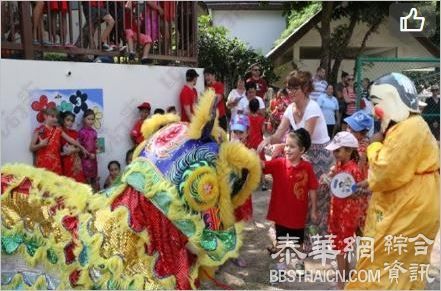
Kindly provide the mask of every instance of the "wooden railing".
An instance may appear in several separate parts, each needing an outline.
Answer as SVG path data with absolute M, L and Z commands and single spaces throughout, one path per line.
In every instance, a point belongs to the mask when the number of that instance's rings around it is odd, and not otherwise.
M 1 40 L 2 58 L 42 59 L 49 53 L 60 54 L 71 60 L 89 60 L 102 56 L 111 56 L 116 62 L 140 62 L 144 46 L 135 41 L 133 49 L 136 53 L 135 60 L 128 47 L 127 29 L 132 29 L 134 38 L 138 40 L 144 38 L 151 39 L 150 50 L 147 58 L 160 64 L 180 63 L 197 64 L 197 52 L 196 43 L 197 35 L 196 2 L 178 1 L 33 1 L 1 1 L 2 8 L 1 23 Z M 106 29 L 111 32 L 106 38 Z

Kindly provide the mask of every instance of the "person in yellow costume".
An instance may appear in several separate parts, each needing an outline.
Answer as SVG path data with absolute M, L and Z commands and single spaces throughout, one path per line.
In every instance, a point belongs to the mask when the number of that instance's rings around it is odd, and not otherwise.
M 344 289 L 398 289 L 405 290 L 425 288 L 426 281 L 430 279 L 428 271 L 430 264 L 430 255 L 435 238 L 439 228 L 439 150 L 438 145 L 428 126 L 420 115 L 419 106 L 423 105 L 417 99 L 417 92 L 412 81 L 402 74 L 392 73 L 381 77 L 373 83 L 370 93 L 374 106 L 374 113 L 381 121 L 381 132 L 375 135 L 367 151 L 369 165 L 368 186 L 373 192 L 370 202 L 363 236 L 373 238 L 373 256 L 361 255 L 356 266 L 357 273 L 367 271 L 379 272 L 380 276 L 366 283 L 364 276 L 353 275 Z M 360 255 L 363 248 L 359 246 Z

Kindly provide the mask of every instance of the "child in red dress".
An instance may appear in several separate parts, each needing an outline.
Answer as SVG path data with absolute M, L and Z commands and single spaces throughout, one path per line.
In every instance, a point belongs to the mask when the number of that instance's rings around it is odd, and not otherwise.
M 270 108 L 270 115 L 271 128 L 274 133 L 275 131 L 280 124 L 284 113 L 287 107 L 290 103 L 288 98 L 289 98 L 288 94 L 286 90 L 287 89 L 282 89 L 277 93 L 276 98 L 271 101 Z
M 256 99 L 252 99 L 249 103 L 249 107 L 250 113 L 248 116 L 250 124 L 249 129 L 248 136 L 246 144 L 248 148 L 257 150 L 258 145 L 263 141 L 263 136 L 265 128 L 265 119 L 262 115 L 258 113 L 259 111 L 259 101 Z M 263 152 L 260 152 L 260 158 L 265 161 L 265 156 Z
M 248 116 L 250 124 L 248 135 L 247 143 L 246 144 L 248 148 L 256 150 L 261 142 L 263 141 L 263 136 L 265 129 L 265 118 L 259 112 L 259 101 L 255 98 L 249 101 L 249 109 L 250 113 Z M 261 182 L 261 190 L 266 192 L 267 188 L 265 181 L 264 175 L 262 175 Z M 261 160 L 264 161 L 266 160 L 264 151 L 259 153 L 259 155 Z
M 363 212 L 362 201 L 359 195 L 353 194 L 345 198 L 339 198 L 332 195 L 329 215 L 328 220 L 328 230 L 330 234 L 334 235 L 334 248 L 339 252 L 337 255 L 337 263 L 340 274 L 348 274 L 349 270 L 349 264 L 344 252 L 349 249 L 350 241 L 345 241 L 345 239 L 355 236 Z M 350 133 L 346 131 L 337 133 L 326 149 L 333 152 L 336 162 L 328 177 L 331 178 L 340 173 L 348 173 L 353 177 L 356 183 L 363 182 L 364 178 L 357 164 L 358 160 L 358 152 L 357 154 L 358 143 L 357 139 Z M 343 286 L 343 282 L 337 282 L 340 290 Z
M 309 210 L 313 221 L 317 221 L 317 197 L 316 190 L 318 187 L 318 182 L 310 163 L 302 159 L 302 155 L 308 150 L 311 145 L 311 141 L 309 133 L 305 129 L 301 128 L 288 134 L 285 146 L 285 157 L 278 158 L 270 161 L 263 162 L 264 174 L 271 174 L 273 177 L 273 184 L 267 219 L 275 222 L 276 237 L 278 242 L 283 244 L 283 238 L 289 237 L 292 242 L 294 238 L 298 244 L 302 246 L 304 239 L 304 234 L 307 215 Z M 307 254 L 298 255 L 296 266 L 297 271 L 304 272 L 304 265 L 303 260 Z M 285 269 L 288 262 L 278 263 L 277 269 Z M 309 200 L 311 201 L 311 209 L 307 209 Z M 302 251 L 301 247 L 297 250 Z
M 61 156 L 60 152 L 62 139 L 66 140 L 67 142 L 80 148 L 84 152 L 88 152 L 76 141 L 63 132 L 61 128 L 57 126 L 57 111 L 53 108 L 49 108 L 44 110 L 43 109 L 44 121 L 42 125 L 35 129 L 30 146 L 30 150 L 35 153 L 35 167 L 43 168 L 56 173 L 62 175 L 63 171 L 62 172 Z
M 68 143 L 64 140 L 62 140 L 61 147 L 62 147 L 61 158 L 62 163 L 63 175 L 74 179 L 78 182 L 85 183 L 86 181 L 83 172 L 82 168 L 81 159 L 79 155 L 80 149 Z M 75 121 L 75 116 L 71 111 L 67 111 L 60 114 L 60 119 L 62 126 L 63 132 L 73 139 L 78 141 L 78 132 L 72 128 Z

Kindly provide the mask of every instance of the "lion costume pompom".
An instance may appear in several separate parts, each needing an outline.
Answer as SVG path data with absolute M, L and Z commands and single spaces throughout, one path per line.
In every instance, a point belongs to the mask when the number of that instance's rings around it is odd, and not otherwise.
M 209 273 L 229 259 L 237 256 L 241 243 L 241 226 L 234 220 L 234 209 L 242 204 L 259 183 L 261 170 L 258 156 L 240 144 L 227 141 L 225 132 L 217 125 L 215 99 L 212 91 L 208 91 L 201 99 L 191 124 L 179 122 L 179 117 L 171 114 L 154 116 L 143 123 L 142 130 L 145 140 L 135 151 L 133 162 L 123 170 L 121 176 L 110 188 L 95 194 L 90 187 L 41 169 L 23 165 L 6 165 L 2 167 L 1 190 L 2 228 L 2 289 L 36 288 L 41 289 L 183 289 L 196 288 L 201 274 Z

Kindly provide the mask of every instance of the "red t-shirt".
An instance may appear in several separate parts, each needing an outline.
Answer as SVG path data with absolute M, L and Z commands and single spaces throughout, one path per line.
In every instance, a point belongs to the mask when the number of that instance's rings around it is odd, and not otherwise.
M 309 162 L 302 160 L 298 165 L 293 166 L 284 158 L 279 158 L 264 162 L 265 166 L 264 173 L 273 175 L 273 185 L 268 212 L 267 219 L 273 221 L 277 224 L 288 228 L 297 229 L 305 228 L 306 219 L 308 211 L 308 191 L 317 189 L 319 185 L 312 166 Z
M 248 114 L 250 124 L 248 136 L 247 145 L 250 148 L 256 149 L 263 139 L 263 135 L 262 128 L 266 119 L 262 116 L 257 114 L 256 115 L 250 114 L 249 116 Z
M 145 120 L 139 119 L 135 124 L 132 129 L 130 135 L 133 141 L 136 145 L 139 145 L 144 139 L 143 135 L 141 131 L 141 129 L 142 125 L 144 121 Z
M 256 80 L 251 77 L 245 82 L 254 82 L 256 85 L 256 95 L 264 99 L 265 93 L 266 93 L 268 88 L 267 85 L 266 81 L 264 79 L 260 78 L 257 80 Z
M 194 104 L 196 103 L 197 99 L 197 92 L 195 88 L 191 88 L 186 85 L 185 85 L 181 91 L 179 98 L 180 99 L 181 113 L 181 121 L 190 122 L 190 118 L 186 113 L 184 107 L 186 105 L 190 105 L 192 115 L 194 112 Z
M 104 6 L 104 1 L 90 1 L 91 7 L 98 8 L 103 8 Z M 102 17 L 105 15 L 101 15 Z
M 219 117 L 222 117 L 226 115 L 225 103 L 224 98 L 224 86 L 222 82 L 216 81 L 215 83 L 210 86 L 214 90 L 216 94 L 220 94 L 222 95 L 222 99 L 218 104 L 217 106 L 219 114 Z

